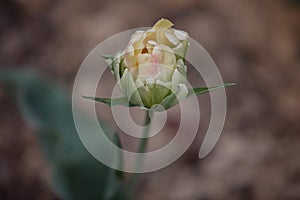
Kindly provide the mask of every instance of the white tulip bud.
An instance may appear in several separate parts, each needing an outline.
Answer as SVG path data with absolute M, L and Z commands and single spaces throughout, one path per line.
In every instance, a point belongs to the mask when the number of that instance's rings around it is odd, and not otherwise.
M 137 31 L 132 35 L 128 44 L 124 50 L 116 54 L 111 65 L 112 70 L 117 80 L 121 90 L 130 103 L 142 107 L 149 108 L 161 104 L 165 99 L 167 97 L 175 93 L 178 101 L 184 98 L 188 95 L 188 90 L 185 84 L 187 82 L 186 78 L 187 68 L 184 62 L 186 52 L 189 45 L 188 36 L 186 32 L 172 28 L 173 23 L 166 19 L 161 19 L 150 29 L 145 31 Z

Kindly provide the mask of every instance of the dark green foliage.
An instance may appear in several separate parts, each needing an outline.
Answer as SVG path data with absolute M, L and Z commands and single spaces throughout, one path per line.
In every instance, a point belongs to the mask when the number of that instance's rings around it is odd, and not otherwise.
M 35 129 L 42 150 L 47 160 L 51 170 L 52 179 L 52 185 L 56 193 L 65 200 L 80 200 L 127 199 L 120 192 L 122 188 L 122 184 L 119 178 L 122 174 L 103 165 L 89 154 L 81 142 L 75 128 L 73 120 L 71 103 L 67 94 L 58 86 L 34 73 L 30 72 L 10 70 L 5 71 L 0 70 L 0 84 L 6 86 L 13 95 L 25 120 Z M 121 144 L 116 134 L 114 143 Z

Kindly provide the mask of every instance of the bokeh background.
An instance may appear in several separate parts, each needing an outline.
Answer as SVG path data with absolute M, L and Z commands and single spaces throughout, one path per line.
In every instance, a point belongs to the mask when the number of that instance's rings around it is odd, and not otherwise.
M 198 98 L 204 115 L 199 137 L 182 158 L 163 170 L 143 175 L 135 199 L 152 200 L 166 199 L 175 200 L 252 199 L 267 200 L 281 199 L 290 200 L 300 199 L 300 90 L 300 2 L 296 0 L 162 0 L 85 1 L 81 0 L 66 1 L 48 0 L 1 0 L 0 5 L 0 68 L 11 68 L 34 69 L 63 86 L 70 94 L 76 73 L 85 57 L 97 44 L 113 34 L 132 28 L 152 25 L 162 17 L 171 19 L 177 28 L 185 30 L 207 50 L 217 64 L 225 82 L 236 82 L 237 86 L 227 89 L 228 107 L 226 123 L 221 137 L 212 153 L 202 161 L 197 158 L 199 147 L 209 116 L 209 95 Z M 32 128 L 26 124 L 17 107 L 5 90 L 1 86 L 0 91 L 0 200 L 7 200 L 49 200 L 60 199 L 49 187 L 49 168 L 40 149 Z M 177 126 L 171 119 L 167 124 L 168 131 Z M 107 109 L 99 115 L 107 119 L 111 117 Z M 112 76 L 106 79 L 113 81 Z

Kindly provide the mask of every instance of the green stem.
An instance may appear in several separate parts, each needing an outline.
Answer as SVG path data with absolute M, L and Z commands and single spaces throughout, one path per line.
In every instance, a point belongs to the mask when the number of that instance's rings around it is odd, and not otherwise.
M 142 137 L 139 145 L 138 152 L 139 153 L 145 153 L 146 147 L 147 149 L 147 144 L 150 128 L 151 117 L 152 113 L 151 111 L 147 110 L 145 113 L 144 123 L 143 138 Z
M 145 153 L 145 152 L 147 148 L 148 137 L 150 132 L 150 125 L 152 112 L 148 110 L 145 112 L 144 125 L 143 136 L 140 140 L 140 143 L 138 149 L 138 153 Z M 130 196 L 132 196 L 134 192 L 137 185 L 139 174 L 140 173 L 135 173 L 133 174 L 132 174 L 129 180 L 129 192 L 131 193 Z M 139 169 L 141 168 L 143 163 L 143 159 L 142 157 L 138 157 L 136 161 L 136 165 L 137 169 Z

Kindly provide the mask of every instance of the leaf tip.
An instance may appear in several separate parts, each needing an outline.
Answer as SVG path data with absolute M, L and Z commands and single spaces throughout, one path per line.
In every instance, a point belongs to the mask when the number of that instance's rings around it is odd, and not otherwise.
M 89 96 L 81 95 L 82 98 L 87 99 L 93 100 L 94 98 Z
M 228 83 L 224 84 L 225 87 L 232 86 L 236 85 L 238 83 Z

